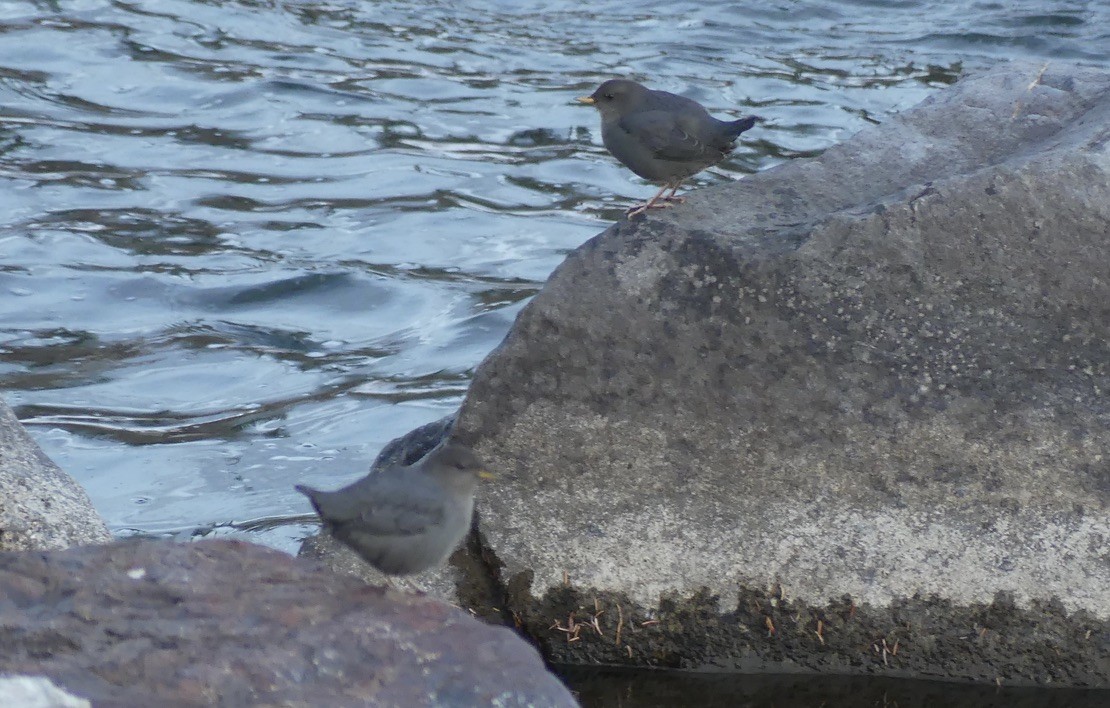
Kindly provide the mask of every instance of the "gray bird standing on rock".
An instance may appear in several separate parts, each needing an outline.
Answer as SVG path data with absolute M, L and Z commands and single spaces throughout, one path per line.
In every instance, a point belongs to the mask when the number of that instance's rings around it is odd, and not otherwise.
M 492 478 L 472 450 L 462 444 L 445 441 L 411 466 L 396 465 L 381 470 L 335 492 L 323 492 L 301 485 L 294 487 L 309 498 L 325 527 L 335 538 L 351 548 L 368 563 L 387 575 L 404 575 L 416 573 L 443 564 L 470 529 L 478 480 Z
M 649 209 L 669 206 L 669 202 L 682 202 L 684 198 L 674 196 L 678 188 L 686 178 L 723 160 L 735 147 L 734 141 L 743 132 L 751 128 L 760 117 L 751 116 L 734 121 L 721 121 L 710 116 L 704 107 L 692 100 L 672 93 L 650 89 L 632 80 L 614 79 L 603 82 L 590 96 L 578 97 L 578 101 L 595 106 L 601 114 L 603 143 L 611 154 L 640 177 L 663 185 L 662 189 L 648 201 L 629 210 L 628 216 L 632 217 Z M 661 197 L 668 188 L 672 191 L 667 197 Z

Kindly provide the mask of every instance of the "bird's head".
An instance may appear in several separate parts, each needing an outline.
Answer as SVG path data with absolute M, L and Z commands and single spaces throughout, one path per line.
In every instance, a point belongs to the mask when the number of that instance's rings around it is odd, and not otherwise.
M 434 449 L 422 463 L 430 464 L 432 469 L 449 478 L 465 478 L 492 479 L 493 475 L 484 469 L 484 465 L 471 448 L 458 442 L 447 442 Z
M 591 95 L 577 98 L 579 102 L 593 106 L 599 110 L 602 115 L 603 120 L 609 117 L 616 117 L 621 115 L 637 105 L 646 98 L 650 90 L 637 82 L 625 79 L 614 79 L 603 82 Z

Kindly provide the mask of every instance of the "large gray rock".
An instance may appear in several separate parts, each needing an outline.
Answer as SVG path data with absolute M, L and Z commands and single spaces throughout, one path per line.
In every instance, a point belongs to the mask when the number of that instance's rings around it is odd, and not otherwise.
M 480 496 L 482 535 L 503 566 L 504 604 L 557 661 L 752 669 L 893 673 L 1023 683 L 1110 687 L 1110 74 L 1054 63 L 1050 66 L 1007 65 L 968 80 L 812 159 L 795 161 L 728 186 L 696 192 L 685 206 L 618 223 L 571 254 L 517 321 L 504 343 L 480 366 L 459 416 L 459 435 L 476 446 L 501 478 Z
M 9 407 L 0 399 L 0 551 L 43 550 L 58 549 L 76 545 L 110 542 L 111 536 L 104 522 L 94 509 L 85 491 L 70 477 L 54 464 L 28 435 Z
M 253 706 L 575 706 L 569 692 L 545 669 L 537 652 L 507 628 L 486 626 L 460 610 L 430 598 L 367 585 L 355 579 L 322 571 L 318 565 L 258 546 L 234 541 L 203 541 L 189 545 L 161 541 L 130 541 L 47 553 L 0 553 L 0 672 L 42 676 L 94 705 Z

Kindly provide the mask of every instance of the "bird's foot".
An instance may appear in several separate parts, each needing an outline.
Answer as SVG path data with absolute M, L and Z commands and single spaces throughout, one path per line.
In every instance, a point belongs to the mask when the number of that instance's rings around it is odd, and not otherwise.
M 660 200 L 658 201 L 652 201 L 631 208 L 626 211 L 626 216 L 630 219 L 643 213 L 650 209 L 664 209 L 673 206 L 669 203 L 665 203 L 666 200 Z
M 686 203 L 687 199 L 685 196 L 678 196 L 673 194 L 662 198 L 664 201 L 676 204 Z

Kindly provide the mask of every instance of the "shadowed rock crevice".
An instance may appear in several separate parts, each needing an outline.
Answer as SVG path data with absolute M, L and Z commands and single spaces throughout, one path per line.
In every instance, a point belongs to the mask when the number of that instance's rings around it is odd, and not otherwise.
M 451 563 L 458 571 L 454 595 L 462 607 L 466 608 L 471 614 L 489 622 L 519 629 L 521 625 L 515 618 L 508 591 L 501 578 L 501 563 L 493 550 L 482 539 L 480 531 L 481 518 L 475 518 L 475 527 L 468 536 L 464 545 L 451 557 Z M 524 634 L 524 638 L 531 639 L 528 635 Z

